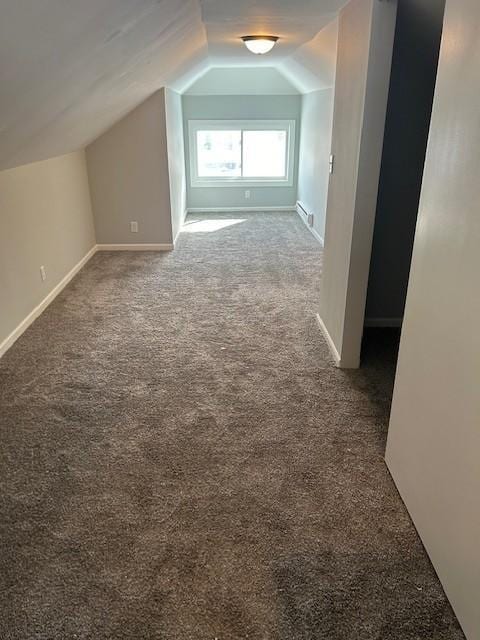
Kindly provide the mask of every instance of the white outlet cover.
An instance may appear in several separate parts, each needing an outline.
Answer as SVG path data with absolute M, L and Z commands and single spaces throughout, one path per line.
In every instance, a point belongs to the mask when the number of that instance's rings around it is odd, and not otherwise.
M 131 232 L 134 233 L 138 232 L 138 222 L 136 221 L 131 221 L 130 225 L 131 229 Z

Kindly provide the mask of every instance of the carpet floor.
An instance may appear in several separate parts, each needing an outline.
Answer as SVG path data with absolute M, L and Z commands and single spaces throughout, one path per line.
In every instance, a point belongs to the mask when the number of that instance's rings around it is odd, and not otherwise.
M 366 336 L 363 369 L 348 373 L 334 368 L 314 317 L 321 279 L 321 249 L 295 213 L 190 215 L 174 253 L 98 253 L 0 361 L 0 639 L 7 640 L 459 640 L 464 637 L 383 462 L 396 349 L 387 333 Z

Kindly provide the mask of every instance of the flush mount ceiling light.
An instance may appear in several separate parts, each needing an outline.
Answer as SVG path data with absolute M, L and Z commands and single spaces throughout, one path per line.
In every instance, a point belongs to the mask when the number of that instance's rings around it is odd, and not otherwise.
M 279 38 L 276 36 L 271 36 L 260 35 L 256 36 L 243 36 L 242 39 L 245 45 L 252 53 L 257 54 L 264 54 L 268 52 L 272 49 Z

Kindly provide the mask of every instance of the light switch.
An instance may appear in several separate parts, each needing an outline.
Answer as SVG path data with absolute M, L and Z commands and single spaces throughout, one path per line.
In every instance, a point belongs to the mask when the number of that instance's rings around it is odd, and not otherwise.
M 332 174 L 333 174 L 334 168 L 334 156 L 332 153 L 329 158 L 329 173 Z

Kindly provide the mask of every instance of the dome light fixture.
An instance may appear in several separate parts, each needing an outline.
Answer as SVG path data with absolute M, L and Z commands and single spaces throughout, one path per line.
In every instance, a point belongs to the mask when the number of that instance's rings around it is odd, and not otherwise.
M 272 49 L 279 38 L 275 36 L 258 35 L 254 36 L 250 35 L 251 36 L 243 36 L 242 39 L 246 47 L 253 53 L 262 55 L 268 53 Z

